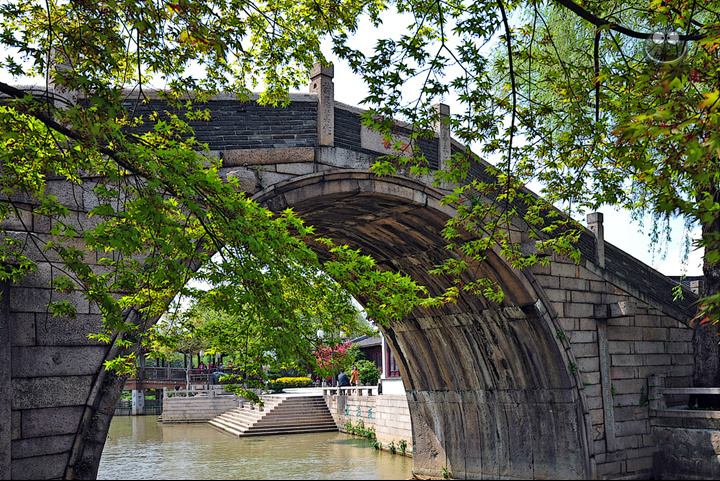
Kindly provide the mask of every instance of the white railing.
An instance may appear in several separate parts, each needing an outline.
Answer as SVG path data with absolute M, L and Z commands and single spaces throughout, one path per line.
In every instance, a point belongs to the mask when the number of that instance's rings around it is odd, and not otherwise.
M 375 384 L 375 386 L 354 386 L 332 387 L 322 387 L 323 395 L 351 395 L 362 396 L 364 395 L 369 396 L 378 395 L 378 388 Z
M 233 396 L 236 395 L 223 389 L 223 386 L 218 385 L 216 386 L 211 386 L 207 389 L 196 388 L 192 385 L 190 389 L 163 389 L 163 399 L 183 397 L 194 397 L 198 396 L 209 397 L 224 396 L 229 395 Z

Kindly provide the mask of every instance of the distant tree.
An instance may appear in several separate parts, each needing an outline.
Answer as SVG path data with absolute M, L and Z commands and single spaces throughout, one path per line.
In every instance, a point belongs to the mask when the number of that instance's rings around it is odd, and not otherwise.
M 324 378 L 337 375 L 342 370 L 344 370 L 347 363 L 348 350 L 353 343 L 348 342 L 326 346 L 319 345 L 313 353 L 316 357 L 316 371 L 320 376 Z

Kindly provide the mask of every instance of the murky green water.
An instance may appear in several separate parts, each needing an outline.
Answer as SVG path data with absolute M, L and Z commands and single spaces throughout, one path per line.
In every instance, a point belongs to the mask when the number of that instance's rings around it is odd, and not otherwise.
M 98 479 L 142 479 L 147 480 L 170 479 L 341 479 L 409 479 L 412 475 L 412 458 L 374 450 L 368 440 L 337 432 L 237 438 L 229 436 L 206 425 L 177 424 L 167 425 L 157 423 L 157 416 L 118 416 L 113 419 L 98 471 Z

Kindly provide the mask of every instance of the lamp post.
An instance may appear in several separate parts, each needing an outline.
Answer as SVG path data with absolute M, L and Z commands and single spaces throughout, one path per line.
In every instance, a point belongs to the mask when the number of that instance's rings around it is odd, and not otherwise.
M 324 332 L 322 329 L 318 329 L 317 331 L 318 345 L 318 352 L 320 352 L 321 346 L 324 336 Z M 323 386 L 326 381 L 324 378 L 321 381 L 320 386 Z M 323 358 L 319 356 L 319 360 Z

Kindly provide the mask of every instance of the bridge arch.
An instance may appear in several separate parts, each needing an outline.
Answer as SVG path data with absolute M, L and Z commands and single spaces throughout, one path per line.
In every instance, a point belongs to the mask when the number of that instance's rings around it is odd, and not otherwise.
M 549 314 L 549 301 L 531 273 L 514 270 L 499 256 L 492 253 L 486 265 L 479 267 L 478 276 L 486 275 L 500 283 L 506 294 L 500 305 L 474 296 L 463 296 L 457 304 L 435 309 L 416 309 L 406 318 L 381 328 L 397 359 L 406 388 L 413 428 L 415 474 L 436 476 L 440 467 L 447 467 L 456 477 L 471 479 L 494 477 L 583 479 L 592 476 L 590 421 L 583 397 L 580 378 L 568 368 L 576 361 L 556 335 L 560 328 Z M 274 210 L 292 208 L 322 235 L 372 255 L 381 268 L 404 272 L 429 288 L 434 296 L 452 284 L 450 279 L 427 272 L 452 254 L 440 234 L 453 210 L 440 204 L 442 194 L 419 180 L 396 177 L 380 178 L 364 170 L 313 173 L 270 187 L 256 194 L 255 199 Z
M 694 316 L 697 297 L 686 289 L 681 300 L 672 296 L 676 283 L 602 240 L 601 229 L 582 231 L 577 245 L 583 255 L 579 263 L 553 255 L 550 265 L 517 273 L 498 256 L 490 256 L 483 273 L 498 280 L 507 294 L 500 306 L 472 297 L 433 311 L 416 311 L 385 329 L 386 337 L 400 362 L 413 420 L 415 473 L 440 476 L 445 466 L 457 477 L 587 478 L 651 476 L 659 448 L 654 433 L 655 411 L 647 404 L 651 377 L 660 376 L 668 387 L 689 387 L 695 365 L 705 360 L 694 353 L 692 328 L 686 322 Z M 381 138 L 361 125 L 362 110 L 333 101 L 332 95 L 317 93 L 295 96 L 287 107 L 262 106 L 221 95 L 210 103 L 214 121 L 195 124 L 197 138 L 210 146 L 211 154 L 222 161 L 221 176 L 239 179 L 238 185 L 273 210 L 292 207 L 323 234 L 372 254 L 382 268 L 400 270 L 426 284 L 435 295 L 452 281 L 426 273 L 428 269 L 449 256 L 438 233 L 453 211 L 440 203 L 441 195 L 427 179 L 376 178 L 368 170 L 378 156 L 388 153 Z M 86 335 L 100 326 L 99 310 L 79 292 L 60 294 L 51 289 L 58 259 L 47 259 L 39 252 L 50 237 L 51 219 L 36 212 L 36 199 L 16 198 L 17 216 L 3 219 L 2 234 L 25 242 L 28 256 L 39 262 L 38 271 L 14 284 L 0 284 L 0 386 L 0 418 L 0 477 L 38 479 L 93 478 L 124 379 L 105 371 L 102 362 L 115 354 Z M 86 213 L 96 204 L 91 181 L 79 186 L 51 176 L 46 187 L 73 213 L 65 219 L 83 232 L 91 222 Z M 450 154 L 465 150 L 440 129 L 436 138 L 419 141 L 431 168 L 440 168 Z M 73 323 L 47 314 L 49 299 L 67 299 L 79 312 Z M 481 165 L 472 164 L 469 175 L 477 179 L 487 178 Z M 399 141 L 409 131 L 399 126 Z

